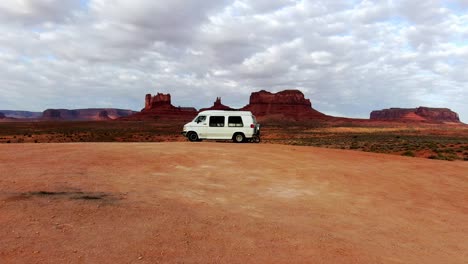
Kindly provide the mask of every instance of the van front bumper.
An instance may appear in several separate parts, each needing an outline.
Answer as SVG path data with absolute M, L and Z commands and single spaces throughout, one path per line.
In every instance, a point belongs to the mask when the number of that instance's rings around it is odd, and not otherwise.
M 180 133 L 185 137 L 186 137 L 187 132 L 183 131 L 183 132 Z

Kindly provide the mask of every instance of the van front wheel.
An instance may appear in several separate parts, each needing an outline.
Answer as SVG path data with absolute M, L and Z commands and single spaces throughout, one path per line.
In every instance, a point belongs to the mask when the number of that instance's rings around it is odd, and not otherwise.
M 199 140 L 197 133 L 193 132 L 190 132 L 187 136 L 187 138 L 190 140 L 188 141 L 195 142 Z
M 236 134 L 235 134 L 233 138 L 234 140 L 234 142 L 239 143 L 240 143 L 244 142 L 245 138 L 243 134 L 242 133 L 238 133 Z

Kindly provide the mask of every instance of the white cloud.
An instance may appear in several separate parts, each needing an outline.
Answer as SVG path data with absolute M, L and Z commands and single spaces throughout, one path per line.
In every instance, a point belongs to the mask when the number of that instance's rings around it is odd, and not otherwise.
M 62 22 L 70 16 L 75 9 L 79 7 L 79 2 L 75 0 L 8 0 L 0 2 L 0 22 L 10 24 L 16 24 L 32 26 L 38 24 L 54 22 Z
M 261 90 L 301 89 L 317 109 L 326 113 L 338 113 L 344 116 L 367 117 L 372 110 L 389 107 L 415 107 L 419 106 L 448 107 L 458 112 L 464 121 L 468 123 L 468 110 L 465 105 L 468 100 L 468 18 L 465 0 L 441 1 L 368 1 L 323 1 L 301 0 L 262 1 L 256 0 L 207 1 L 97 0 L 83 1 L 89 6 L 83 7 L 79 1 L 33 0 L 0 2 L 0 67 L 5 70 L 0 72 L 0 108 L 40 110 L 51 107 L 90 107 L 113 103 L 115 107 L 142 109 L 144 93 L 170 92 L 176 105 L 208 106 L 216 96 L 223 96 L 223 103 L 238 107 L 247 104 L 249 92 Z
M 450 15 L 450 11 L 442 5 L 442 1 L 438 0 L 427 0 L 423 1 L 415 0 L 400 0 L 398 10 L 399 14 L 409 21 L 418 24 L 433 24 L 442 22 L 446 17 Z

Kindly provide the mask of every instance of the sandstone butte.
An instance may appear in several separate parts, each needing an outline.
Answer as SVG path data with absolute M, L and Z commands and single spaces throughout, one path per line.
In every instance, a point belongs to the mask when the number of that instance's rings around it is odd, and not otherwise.
M 417 108 L 394 108 L 372 111 L 370 115 L 370 120 L 391 121 L 429 122 L 446 123 L 461 123 L 458 114 L 454 112 L 447 108 L 439 108 L 419 107 Z
M 199 110 L 200 112 L 208 110 L 236 110 L 228 106 L 222 104 L 221 99 L 221 97 L 217 97 L 215 102 L 214 103 L 212 107 L 207 108 L 203 108 Z
M 249 104 L 242 108 L 241 110 L 245 110 L 250 111 L 262 119 L 272 118 L 276 119 L 291 119 L 295 120 L 312 119 L 327 119 L 332 118 L 312 108 L 312 105 L 309 99 L 305 99 L 304 94 L 298 90 L 285 90 L 277 93 L 273 93 L 263 90 L 251 93 Z
M 129 110 L 109 108 L 91 108 L 89 109 L 76 109 L 72 110 L 66 109 L 48 109 L 43 112 L 41 119 L 44 120 L 68 120 L 72 121 L 77 120 L 111 120 L 131 115 L 136 112 Z
M 315 119 L 323 119 L 332 118 L 312 108 L 310 100 L 305 98 L 303 93 L 298 90 L 287 90 L 276 93 L 272 93 L 267 91 L 261 91 L 252 93 L 250 97 L 249 104 L 240 109 L 234 109 L 221 103 L 221 99 L 219 96 L 210 108 L 203 108 L 199 111 L 209 110 L 240 110 L 251 111 L 254 115 L 260 119 L 281 119 L 292 120 Z M 198 112 L 194 107 L 176 107 L 172 105 L 170 94 L 159 93 L 154 96 L 147 94 L 145 98 L 145 108 L 140 112 L 128 117 L 121 118 L 126 120 L 137 119 L 178 119 L 189 120 L 196 116 Z
M 158 120 L 162 119 L 181 120 L 185 120 L 187 121 L 192 119 L 196 116 L 198 112 L 195 108 L 191 107 L 176 107 L 172 105 L 171 100 L 171 95 L 169 94 L 157 93 L 154 97 L 150 94 L 146 94 L 145 99 L 145 107 L 141 111 L 134 114 L 130 116 L 121 118 L 119 119 L 126 120 L 140 120 L 151 119 Z

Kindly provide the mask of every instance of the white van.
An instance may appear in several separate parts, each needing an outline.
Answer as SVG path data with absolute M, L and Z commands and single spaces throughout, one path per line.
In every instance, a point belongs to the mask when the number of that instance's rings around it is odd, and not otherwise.
M 256 143 L 260 142 L 260 125 L 256 123 L 255 116 L 249 111 L 233 111 L 213 110 L 201 111 L 194 120 L 184 125 L 182 134 L 187 137 L 191 141 L 200 141 L 204 139 L 227 140 L 232 140 L 238 143 L 247 141 L 256 142 Z

